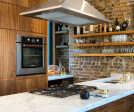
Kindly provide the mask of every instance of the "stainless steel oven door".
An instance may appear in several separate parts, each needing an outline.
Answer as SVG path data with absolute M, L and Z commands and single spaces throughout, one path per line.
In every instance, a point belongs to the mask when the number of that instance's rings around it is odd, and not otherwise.
M 39 45 L 41 46 L 35 45 L 24 45 L 21 43 L 16 43 L 17 51 L 17 67 L 16 72 L 17 76 L 20 75 L 28 75 L 41 74 L 45 74 L 46 72 L 46 45 Z M 41 57 L 39 55 L 40 53 Z

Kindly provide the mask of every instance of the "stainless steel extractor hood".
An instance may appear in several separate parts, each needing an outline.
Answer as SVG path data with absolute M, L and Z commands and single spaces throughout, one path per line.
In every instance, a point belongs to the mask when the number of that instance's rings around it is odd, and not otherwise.
M 74 25 L 84 25 L 91 24 L 106 23 L 111 21 L 108 19 L 102 14 L 93 7 L 85 0 L 50 0 L 48 1 L 43 3 L 25 11 L 26 12 L 22 12 L 20 15 L 34 18 L 38 18 L 40 19 L 52 21 L 60 23 L 64 23 Z

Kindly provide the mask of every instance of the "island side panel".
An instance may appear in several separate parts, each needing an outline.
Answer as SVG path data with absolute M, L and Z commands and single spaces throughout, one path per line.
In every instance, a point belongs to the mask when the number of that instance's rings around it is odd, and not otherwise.
M 115 101 L 102 106 L 86 112 L 134 112 L 134 94 L 133 94 L 131 95 L 130 95 L 126 97 Z

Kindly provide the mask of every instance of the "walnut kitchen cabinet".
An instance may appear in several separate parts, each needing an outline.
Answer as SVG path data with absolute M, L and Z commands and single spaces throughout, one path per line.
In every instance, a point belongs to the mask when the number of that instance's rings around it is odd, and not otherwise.
M 17 75 L 15 74 L 16 72 L 16 31 L 12 30 L 0 29 L 0 79 L 3 78 L 12 78 Z
M 130 95 L 126 97 L 120 99 L 112 102 L 110 103 L 97 108 L 89 111 L 87 112 L 134 112 L 134 94 L 133 94 L 131 95 Z
M 127 96 L 126 99 L 126 108 L 127 112 L 134 112 L 134 93 L 133 95 Z
M 2 2 L 8 3 L 16 5 L 18 3 L 16 2 L 20 0 L 0 0 Z
M 40 4 L 45 2 L 49 0 L 28 0 L 30 1 L 30 5 L 28 6 L 33 7 Z M 24 0 L 22 0 L 22 1 L 23 1 Z
M 26 10 L 27 8 L 17 6 L 17 17 L 18 15 L 17 29 L 19 31 L 23 31 L 32 32 L 32 27 L 31 26 L 32 22 L 32 18 L 21 16 L 20 17 L 20 13 Z
M 122 98 L 122 99 L 115 101 L 112 102 L 104 105 L 102 106 L 89 111 L 87 112 L 126 112 L 126 100 L 125 102 L 126 98 Z
M 16 4 L 19 6 L 27 8 L 30 8 L 30 0 L 16 0 Z
M 12 94 L 15 94 L 16 92 L 16 83 L 15 79 L 7 79 L 1 80 L 0 78 L 0 96 Z
M 36 88 L 38 89 L 47 88 L 48 83 L 47 74 L 41 75 L 40 74 L 24 77 L 26 76 L 16 77 L 16 34 L 28 35 L 46 37 L 47 39 L 47 22 L 42 20 L 39 20 L 32 18 L 20 16 L 20 13 L 31 7 L 31 5 L 30 5 L 32 1 L 34 2 L 34 0 L 4 0 L 0 0 L 0 96 L 12 94 L 21 92 L 25 92 L 31 89 L 35 89 Z M 37 0 L 36 3 L 39 2 L 39 0 Z M 39 4 L 34 4 L 37 5 Z
M 44 34 L 47 34 L 47 21 L 36 19 L 32 19 L 32 25 L 31 23 L 32 27 L 31 25 L 32 29 L 32 32 Z
M 12 30 L 0 29 L 0 96 L 2 95 L 6 95 L 16 93 L 15 81 L 16 79 L 16 31 Z
M 13 30 L 17 29 L 17 10 L 15 5 L 8 4 L 6 3 L 0 2 L 0 28 L 9 29 L 13 29 Z
M 47 34 L 47 21 L 36 19 L 28 17 L 20 16 L 19 14 L 27 9 L 28 8 L 20 7 L 17 6 L 18 12 L 17 11 L 18 21 L 18 25 L 17 30 L 20 31 L 35 32 L 36 33 Z
M 41 76 L 37 78 L 36 77 L 38 76 L 31 76 L 30 78 L 26 78 L 22 77 L 24 78 L 18 77 L 16 80 L 16 87 L 17 93 L 29 91 L 36 89 L 38 89 L 47 88 L 48 86 L 47 76 Z
M 20 6 L 27 8 L 31 8 L 42 3 L 48 1 L 46 0 L 16 0 L 16 3 L 19 7 Z M 11 1 L 12 0 L 10 0 L 10 1 Z M 15 0 L 14 0 L 14 1 L 15 1 Z

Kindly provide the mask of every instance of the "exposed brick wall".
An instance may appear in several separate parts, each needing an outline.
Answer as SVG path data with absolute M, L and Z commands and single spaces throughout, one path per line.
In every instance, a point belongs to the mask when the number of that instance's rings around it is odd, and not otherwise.
M 115 19 L 116 17 L 119 18 L 119 22 L 123 22 L 124 20 L 124 18 L 131 19 L 133 15 L 132 10 L 133 9 L 129 6 L 128 5 L 129 1 L 132 1 L 130 0 L 86 0 L 92 5 L 99 11 L 111 20 L 114 25 Z
M 117 59 L 114 63 L 114 67 L 111 66 L 111 64 L 113 57 L 73 57 L 72 55 L 75 51 L 76 50 L 83 50 L 87 52 L 88 53 L 94 53 L 92 52 L 100 53 L 104 47 L 90 47 L 78 48 L 74 48 L 73 49 L 72 44 L 77 44 L 75 43 L 76 39 L 74 38 L 72 38 L 73 32 L 73 27 L 70 27 L 69 40 L 69 67 L 70 73 L 75 75 L 75 82 L 87 81 L 90 80 L 97 79 L 105 77 L 109 77 L 111 72 L 120 72 L 121 74 L 122 70 L 119 68 L 122 68 L 122 61 L 119 59 Z M 119 22 L 122 23 L 124 19 L 124 18 L 131 19 L 131 23 L 133 24 L 133 9 L 130 7 L 128 5 L 129 0 L 88 0 L 93 6 L 101 12 L 107 17 L 111 20 L 112 24 L 114 24 L 116 16 L 118 19 L 119 17 Z M 134 72 L 134 67 L 130 67 L 133 66 L 134 66 L 134 61 L 132 57 L 123 57 L 126 63 L 126 72 Z M 122 46 L 113 46 L 115 47 L 109 46 L 111 47 L 105 47 L 108 49 L 112 48 L 113 49 L 122 48 Z M 104 39 L 101 37 L 92 37 L 97 39 L 98 40 Z M 130 40 L 134 35 L 128 35 L 129 39 L 127 40 Z M 130 48 L 134 46 L 132 46 L 123 46 L 123 48 Z M 109 36 L 108 38 L 110 39 Z M 91 36 L 90 38 L 92 38 Z M 86 37 L 85 39 L 87 39 Z

